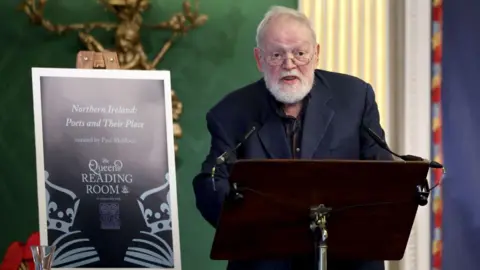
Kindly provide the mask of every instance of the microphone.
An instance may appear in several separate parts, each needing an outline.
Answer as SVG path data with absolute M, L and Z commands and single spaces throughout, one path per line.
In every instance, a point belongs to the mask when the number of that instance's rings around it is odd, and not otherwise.
M 369 135 L 379 146 L 393 155 L 405 161 L 427 161 L 429 164 L 429 168 L 442 169 L 445 174 L 445 170 L 443 165 L 437 162 L 428 160 L 417 156 L 411 155 L 401 155 L 397 154 L 390 149 L 385 141 L 371 129 L 367 127 L 362 125 L 362 126 Z M 425 180 L 425 185 L 421 186 L 417 186 L 417 200 L 419 205 L 424 206 L 428 203 L 428 198 L 431 191 L 439 185 L 437 184 L 431 188 L 429 188 L 428 180 Z
M 232 149 L 230 149 L 222 153 L 216 160 L 216 165 L 220 165 L 228 161 L 232 154 L 234 154 L 239 147 L 251 136 L 256 129 L 256 126 L 253 126 L 247 133 L 241 141 Z
M 212 183 L 213 187 L 213 190 L 216 191 L 215 180 L 215 174 L 216 168 L 217 166 L 225 163 L 230 161 L 231 156 L 235 154 L 239 147 L 243 145 L 247 140 L 257 129 L 258 128 L 254 125 L 246 134 L 242 140 L 233 148 L 229 149 L 224 152 L 219 156 L 216 159 L 215 165 L 212 167 L 211 176 Z
M 426 161 L 429 163 L 429 167 L 432 168 L 439 169 L 443 169 L 444 167 L 443 165 L 435 161 L 431 161 L 417 156 L 411 155 L 400 155 L 392 151 L 388 146 L 386 142 L 377 135 L 374 131 L 369 128 L 365 126 L 362 126 L 369 135 L 379 146 L 393 155 L 405 161 Z

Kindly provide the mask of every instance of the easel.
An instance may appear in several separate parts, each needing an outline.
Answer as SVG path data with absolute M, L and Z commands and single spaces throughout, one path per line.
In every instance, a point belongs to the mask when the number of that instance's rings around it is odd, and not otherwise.
M 76 66 L 77 69 L 120 69 L 117 53 L 115 52 L 105 52 L 83 51 L 79 51 L 77 55 Z

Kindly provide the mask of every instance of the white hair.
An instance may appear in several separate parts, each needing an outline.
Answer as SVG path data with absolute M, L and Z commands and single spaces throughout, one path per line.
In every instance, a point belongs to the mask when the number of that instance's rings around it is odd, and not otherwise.
M 281 6 L 272 6 L 267 12 L 262 20 L 259 24 L 257 28 L 256 41 L 258 48 L 261 44 L 265 30 L 272 19 L 279 17 L 288 17 L 292 19 L 296 20 L 301 23 L 308 27 L 312 35 L 313 42 L 316 42 L 316 34 L 311 23 L 309 19 L 305 14 L 294 9 Z

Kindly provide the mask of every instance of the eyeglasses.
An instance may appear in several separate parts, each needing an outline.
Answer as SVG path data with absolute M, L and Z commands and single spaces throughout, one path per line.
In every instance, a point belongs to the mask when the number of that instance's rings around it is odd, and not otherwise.
M 260 49 L 264 55 L 265 59 L 267 63 L 268 64 L 272 66 L 278 66 L 283 64 L 285 60 L 289 58 L 288 54 L 286 53 L 274 52 L 269 53 L 262 49 Z M 295 65 L 300 66 L 306 65 L 310 63 L 310 62 L 313 58 L 315 54 L 307 51 L 301 50 L 295 50 L 291 52 L 293 56 L 292 61 L 293 61 Z

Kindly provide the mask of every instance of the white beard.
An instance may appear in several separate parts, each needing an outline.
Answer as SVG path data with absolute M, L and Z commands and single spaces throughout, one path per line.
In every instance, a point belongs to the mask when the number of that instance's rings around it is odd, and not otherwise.
M 295 76 L 299 79 L 300 83 L 293 85 L 284 84 L 280 82 L 272 82 L 268 74 L 265 71 L 264 78 L 266 83 L 266 87 L 275 98 L 278 101 L 285 104 L 294 104 L 302 100 L 310 91 L 313 85 L 313 80 L 311 83 L 304 78 L 299 75 L 298 72 L 283 72 L 280 76 L 280 78 L 287 76 Z

